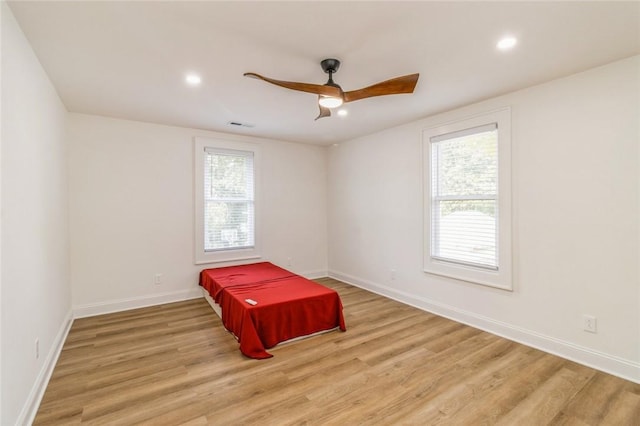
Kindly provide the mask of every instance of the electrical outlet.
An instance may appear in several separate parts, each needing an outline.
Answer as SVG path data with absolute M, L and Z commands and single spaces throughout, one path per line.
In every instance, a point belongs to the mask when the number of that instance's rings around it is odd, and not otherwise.
M 395 269 L 391 269 L 390 272 L 390 277 L 393 282 L 396 278 L 396 271 Z
M 37 337 L 35 340 L 35 358 L 38 359 L 39 359 L 39 340 Z
M 288 267 L 292 266 L 292 259 L 293 258 L 289 257 L 287 259 L 287 266 L 290 266 Z
M 597 318 L 593 316 L 589 315 L 583 315 L 583 327 L 584 331 L 590 332 L 593 333 L 597 333 Z
M 162 281 L 162 275 L 161 273 L 157 273 L 156 275 L 155 273 L 154 281 L 155 285 L 160 285 Z

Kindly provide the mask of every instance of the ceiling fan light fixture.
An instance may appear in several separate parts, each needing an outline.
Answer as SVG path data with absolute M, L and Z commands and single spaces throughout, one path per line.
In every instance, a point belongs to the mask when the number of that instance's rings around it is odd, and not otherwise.
M 340 106 L 344 103 L 342 99 L 338 97 L 324 96 L 320 96 L 319 101 L 318 101 L 320 106 L 327 108 L 335 108 Z

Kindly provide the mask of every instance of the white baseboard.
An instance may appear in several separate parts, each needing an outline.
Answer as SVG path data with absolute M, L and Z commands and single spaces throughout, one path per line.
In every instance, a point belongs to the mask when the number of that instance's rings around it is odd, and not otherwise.
M 43 365 L 37 377 L 25 403 L 16 421 L 16 425 L 31 425 L 34 420 L 48 384 L 72 324 L 73 318 L 71 309 L 66 316 L 43 363 Z
M 198 298 L 202 297 L 201 286 L 196 287 L 188 290 L 131 298 L 115 300 L 90 304 L 78 305 L 73 307 L 73 318 L 81 318 L 99 315 L 133 309 Z M 316 270 L 314 271 L 308 271 L 298 274 L 309 279 L 315 279 L 329 276 L 327 270 Z
M 640 384 L 640 363 L 624 359 L 597 351 L 563 340 L 541 334 L 534 331 L 515 326 L 445 304 L 414 295 L 337 271 L 329 270 L 330 277 L 400 302 L 468 325 L 528 346 L 532 347 L 587 366 L 622 378 Z
M 301 273 L 300 275 L 308 279 L 314 279 L 323 278 L 328 276 L 328 271 L 326 270 L 318 270 L 314 271 L 309 271 Z
M 74 318 L 80 318 L 93 316 L 139 308 L 181 301 L 203 297 L 199 286 L 188 290 L 151 295 L 133 298 L 114 300 L 90 304 L 81 305 L 73 307 L 73 314 Z

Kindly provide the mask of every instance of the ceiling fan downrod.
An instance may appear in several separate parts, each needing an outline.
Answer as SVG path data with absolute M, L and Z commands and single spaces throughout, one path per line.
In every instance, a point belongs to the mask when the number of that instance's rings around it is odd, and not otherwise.
M 331 86 L 336 87 L 341 89 L 339 85 L 335 83 L 332 78 L 333 73 L 337 72 L 339 68 L 340 64 L 339 60 L 329 58 L 331 59 L 325 59 L 321 62 L 321 66 L 324 72 L 329 74 L 328 82 L 324 86 Z

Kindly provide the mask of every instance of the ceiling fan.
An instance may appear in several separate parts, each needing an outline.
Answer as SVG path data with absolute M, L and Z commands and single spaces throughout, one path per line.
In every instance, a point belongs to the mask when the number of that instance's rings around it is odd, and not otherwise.
M 316 119 L 332 116 L 330 109 L 338 107 L 345 103 L 376 96 L 409 93 L 413 92 L 419 77 L 418 73 L 403 76 L 384 81 L 361 89 L 346 92 L 337 84 L 332 80 L 332 75 L 337 72 L 340 65 L 340 61 L 336 59 L 323 59 L 320 64 L 325 73 L 330 74 L 326 84 L 322 85 L 277 80 L 265 77 L 258 74 L 249 72 L 243 75 L 246 76 L 256 78 L 284 88 L 310 93 L 317 94 L 320 113 Z

